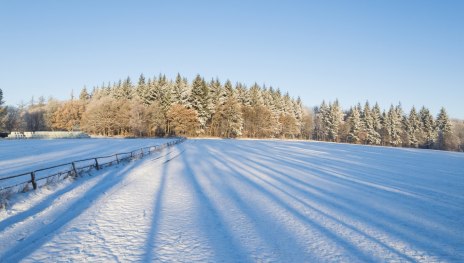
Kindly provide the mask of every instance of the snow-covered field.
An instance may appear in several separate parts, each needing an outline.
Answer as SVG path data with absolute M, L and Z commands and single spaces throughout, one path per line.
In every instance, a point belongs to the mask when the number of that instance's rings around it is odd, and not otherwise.
M 100 139 L 67 139 L 45 140 L 0 140 L 0 178 L 28 172 L 60 164 L 67 163 L 82 159 L 110 155 L 123 152 L 128 152 L 150 146 L 159 145 L 171 139 L 109 139 L 102 138 Z M 10 182 L 0 181 L 0 188 L 4 185 L 9 185 Z M 18 178 L 19 181 L 24 181 L 24 178 Z
M 129 164 L 110 167 L 71 183 L 67 181 L 54 187 L 16 196 L 8 210 L 0 211 L 0 262 L 54 262 L 58 261 L 119 262 L 351 262 L 464 262 L 464 154 L 460 153 L 307 142 L 226 140 L 189 140 L 184 143 Z M 83 144 L 75 147 L 93 147 Z M 20 150 L 12 147 L 11 152 Z

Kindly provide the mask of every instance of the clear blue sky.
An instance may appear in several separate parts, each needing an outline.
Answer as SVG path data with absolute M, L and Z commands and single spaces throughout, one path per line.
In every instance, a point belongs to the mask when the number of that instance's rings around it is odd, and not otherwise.
M 366 1 L 228 1 L 88 1 L 57 1 L 0 1 L 0 85 L 7 103 L 13 105 L 40 96 L 68 99 L 72 89 L 77 94 L 84 85 L 90 87 L 129 76 L 136 80 L 141 72 L 147 77 L 163 73 L 172 78 L 179 72 L 190 80 L 198 73 L 209 79 L 216 76 L 223 80 L 241 81 L 250 85 L 255 81 L 278 87 L 294 96 L 300 96 L 306 106 L 312 106 L 338 98 L 344 108 L 368 99 L 372 104 L 377 100 L 383 109 L 400 101 L 405 109 L 427 105 L 435 115 L 441 106 L 445 106 L 452 117 L 464 119 L 464 1 Z

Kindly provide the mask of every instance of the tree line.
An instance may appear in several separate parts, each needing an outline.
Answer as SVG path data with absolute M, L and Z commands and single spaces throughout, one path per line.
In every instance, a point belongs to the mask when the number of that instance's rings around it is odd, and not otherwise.
M 207 81 L 198 74 L 191 82 L 179 74 L 172 80 L 161 74 L 147 80 L 142 73 L 135 84 L 129 77 L 114 83 L 103 84 L 90 90 L 84 87 L 76 98 L 72 93 L 70 100 L 62 101 L 40 97 L 37 101 L 32 99 L 27 105 L 23 103 L 18 106 L 3 106 L 3 95 L 0 88 L 0 131 L 79 130 L 95 135 L 110 136 L 132 136 L 136 137 L 153 136 L 207 136 L 231 138 L 239 137 L 252 138 L 292 138 L 376 145 L 430 148 L 452 150 L 464 150 L 464 123 L 460 121 L 450 121 L 443 107 L 435 119 L 427 108 L 423 107 L 418 111 L 413 107 L 408 114 L 404 113 L 401 105 L 393 106 L 387 111 L 381 109 L 377 103 L 372 108 L 367 101 L 363 107 L 359 104 L 343 111 L 338 101 L 326 103 L 312 109 L 304 108 L 300 98 L 293 98 L 287 93 L 283 94 L 279 89 L 253 84 L 250 88 L 239 82 L 234 84 L 229 80 L 222 82 L 218 78 Z
M 389 110 L 382 110 L 377 103 L 371 107 L 367 100 L 363 107 L 360 103 L 343 112 L 338 101 L 327 103 L 324 100 L 320 106 L 314 108 L 315 116 L 313 134 L 313 139 L 323 141 L 342 142 L 358 144 L 435 149 L 464 151 L 464 122 L 459 120 L 451 121 L 444 107 L 441 108 L 439 114 L 434 118 L 429 109 L 424 106 L 418 111 L 413 105 L 408 114 L 403 110 L 401 104 L 395 106 L 391 105 Z
M 234 84 L 229 80 L 223 83 L 218 78 L 207 81 L 198 74 L 192 82 L 178 74 L 174 81 L 163 75 L 147 79 L 142 74 L 135 85 L 129 77 L 111 84 L 104 84 L 89 91 L 84 87 L 77 98 L 71 95 L 71 99 L 63 102 L 51 99 L 46 102 L 42 97 L 37 101 L 32 100 L 27 106 L 7 107 L 4 126 L 7 131 L 20 130 L 36 131 L 41 130 L 81 130 L 95 135 L 112 136 L 197 136 L 267 138 L 310 138 L 311 113 L 304 109 L 300 98 L 294 99 L 288 93 L 282 94 L 281 90 L 254 84 L 249 88 L 241 83 Z

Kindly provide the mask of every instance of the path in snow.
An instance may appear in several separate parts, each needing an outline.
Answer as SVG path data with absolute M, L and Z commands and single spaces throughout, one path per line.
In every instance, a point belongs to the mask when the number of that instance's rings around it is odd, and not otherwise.
M 239 262 L 308 262 L 335 261 L 354 262 L 377 261 L 461 261 L 464 257 L 464 179 L 464 154 L 455 153 L 320 143 L 264 141 L 206 140 L 189 140 L 180 145 L 127 165 L 110 168 L 92 177 L 79 179 L 76 183 L 63 186 L 48 194 L 45 190 L 32 197 L 38 199 L 29 210 L 13 209 L 9 214 L 1 213 L 0 230 L 0 261 L 84 261 Z

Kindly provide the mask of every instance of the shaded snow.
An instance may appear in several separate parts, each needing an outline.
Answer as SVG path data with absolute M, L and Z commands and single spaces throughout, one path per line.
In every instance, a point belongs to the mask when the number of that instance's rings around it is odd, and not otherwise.
M 322 143 L 231 140 L 188 140 L 182 144 L 147 158 L 100 171 L 93 176 L 82 178 L 71 184 L 64 183 L 54 190 L 43 189 L 19 199 L 8 212 L 0 211 L 0 261 L 47 261 L 73 261 L 250 262 L 374 262 L 380 261 L 433 262 L 456 262 L 464 260 L 464 154 L 457 153 Z
M 118 153 L 128 152 L 150 146 L 159 145 L 171 139 L 122 139 L 102 138 L 100 139 L 65 139 L 43 140 L 0 140 L 0 178 L 34 171 L 40 169 L 84 159 L 111 155 Z M 13 180 L 19 182 L 24 182 L 30 178 L 20 177 L 7 181 L 0 181 L 0 187 L 13 185 Z

